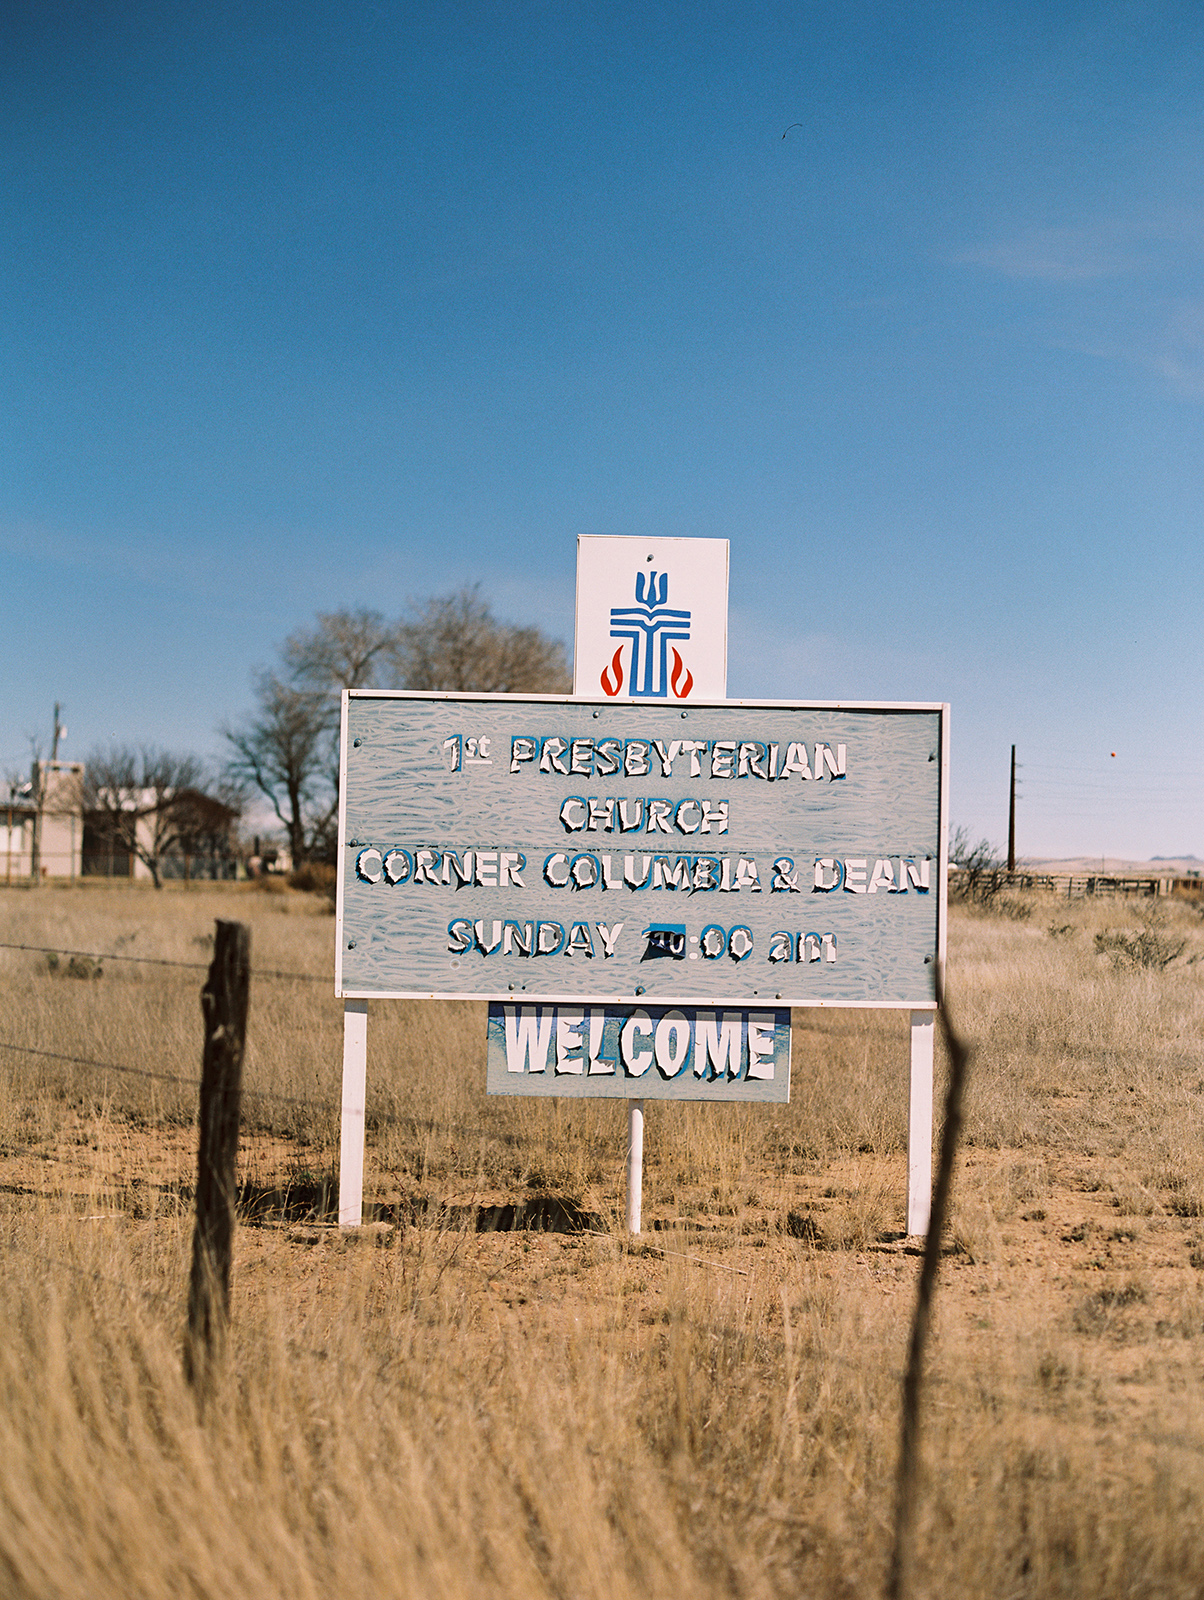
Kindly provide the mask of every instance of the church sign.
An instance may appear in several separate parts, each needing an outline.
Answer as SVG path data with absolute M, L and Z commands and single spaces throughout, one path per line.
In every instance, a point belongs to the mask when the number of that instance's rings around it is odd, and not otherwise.
M 757 703 L 444 695 L 351 691 L 344 696 L 339 854 L 337 991 L 344 997 L 485 998 L 505 1006 L 750 1008 L 765 1013 L 792 1006 L 932 1008 L 943 947 L 944 798 L 947 708 L 937 705 L 862 705 Z M 617 1061 L 604 1020 L 595 1050 L 578 1023 L 575 1061 Z
M 487 1087 L 490 1094 L 623 1097 L 628 1100 L 627 1229 L 640 1232 L 645 1099 L 788 1101 L 791 1007 L 884 1007 L 911 1011 L 907 1226 L 912 1235 L 926 1231 L 931 1185 L 933 1015 L 944 980 L 949 706 L 726 700 L 728 542 L 724 540 L 579 538 L 573 697 L 345 691 L 342 705 L 335 992 L 345 1000 L 339 1223 L 356 1226 L 362 1215 L 368 1000 L 398 998 L 487 1001 Z

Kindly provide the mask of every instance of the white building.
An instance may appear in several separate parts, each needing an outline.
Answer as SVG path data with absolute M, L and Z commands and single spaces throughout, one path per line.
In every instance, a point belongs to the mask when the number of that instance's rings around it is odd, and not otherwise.
M 36 761 L 33 765 L 30 784 L 10 796 L 7 804 L 0 803 L 0 859 L 6 883 L 35 875 L 44 878 L 76 878 L 81 874 L 83 838 L 83 763 Z

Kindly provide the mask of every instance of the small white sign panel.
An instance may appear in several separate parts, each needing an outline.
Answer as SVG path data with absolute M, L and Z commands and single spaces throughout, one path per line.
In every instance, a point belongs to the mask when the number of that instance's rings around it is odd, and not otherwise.
M 649 701 L 665 703 L 714 700 L 726 698 L 728 575 L 729 544 L 727 540 L 612 536 L 578 536 L 574 687 L 576 695 L 603 696 L 616 701 Z

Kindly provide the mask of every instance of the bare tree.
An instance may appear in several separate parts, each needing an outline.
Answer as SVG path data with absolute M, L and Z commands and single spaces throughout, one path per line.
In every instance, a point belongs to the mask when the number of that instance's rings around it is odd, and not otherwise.
M 337 825 L 339 691 L 360 688 L 400 688 L 473 692 L 567 692 L 571 685 L 563 644 L 532 629 L 497 622 L 474 586 L 449 596 L 411 605 L 409 618 L 390 623 L 380 612 L 364 609 L 319 613 L 313 627 L 295 630 L 279 648 L 280 670 L 259 672 L 254 679 L 257 708 L 240 726 L 222 729 L 229 748 L 226 775 L 264 796 L 287 833 L 294 866 L 333 858 Z
M 960 870 L 950 881 L 950 892 L 953 898 L 986 903 L 993 899 L 1005 882 L 1002 858 L 998 848 L 985 838 L 973 843 L 968 830 L 963 826 L 957 826 L 950 840 L 949 849 L 950 862 Z
M 279 648 L 283 673 L 261 672 L 254 680 L 259 711 L 239 728 L 223 730 L 231 748 L 226 774 L 238 784 L 251 786 L 267 799 L 286 830 L 293 866 L 333 856 L 337 814 L 339 690 L 382 686 L 382 670 L 389 675 L 389 653 L 396 644 L 397 624 L 389 624 L 380 612 L 362 609 L 319 613 L 313 627 L 295 630 Z
M 83 801 L 96 826 L 109 843 L 140 859 L 149 868 L 155 888 L 161 888 L 160 863 L 164 855 L 177 846 L 184 847 L 193 814 L 187 797 L 196 793 L 203 779 L 203 769 L 197 758 L 144 747 L 137 750 L 117 745 L 93 751 L 86 760 Z
M 397 687 L 396 683 L 382 681 L 391 673 L 391 654 L 396 648 L 400 625 L 388 623 L 380 612 L 363 609 L 318 614 L 314 628 L 298 630 L 288 636 L 280 652 L 289 682 L 296 688 L 320 691 L 347 688 Z
M 258 710 L 239 727 L 222 729 L 230 749 L 227 767 L 229 777 L 256 790 L 268 800 L 287 833 L 294 868 L 314 858 L 327 859 L 331 855 L 337 814 L 337 749 L 338 705 L 329 692 L 298 687 L 269 672 L 260 672 L 255 679 Z
M 571 681 L 563 644 L 532 628 L 504 623 L 495 618 L 474 584 L 451 595 L 411 603 L 407 617 L 391 623 L 379 612 L 366 609 L 319 613 L 313 628 L 295 630 L 281 645 L 282 680 L 295 690 L 317 693 L 359 688 L 401 688 L 455 692 L 569 692 Z
M 226 858 L 231 849 L 233 824 L 241 813 L 244 801 L 242 796 L 232 793 L 229 787 L 219 784 L 217 794 L 194 788 L 179 789 L 171 802 L 176 823 L 178 842 L 184 858 L 184 879 L 188 882 L 199 864 L 203 876 L 206 860 L 215 875 L 217 862 Z
M 397 639 L 388 651 L 397 685 L 410 689 L 470 693 L 570 692 L 571 680 L 563 644 L 534 629 L 499 623 L 480 596 L 479 586 L 469 586 L 448 597 L 433 598 L 412 610 L 411 618 L 399 627 Z

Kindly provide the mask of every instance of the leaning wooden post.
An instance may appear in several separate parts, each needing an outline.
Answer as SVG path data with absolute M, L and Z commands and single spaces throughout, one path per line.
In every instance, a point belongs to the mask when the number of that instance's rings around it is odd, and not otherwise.
M 896 1475 L 895 1525 L 885 1592 L 887 1600 L 906 1600 L 909 1591 L 919 1462 L 920 1401 L 924 1362 L 943 1233 L 948 1214 L 954 1166 L 962 1123 L 962 1110 L 970 1050 L 953 1029 L 941 991 L 944 983 L 938 977 L 939 1019 L 950 1062 L 940 1153 L 911 1330 L 902 1391 L 900 1451 Z
M 196 1393 L 201 1412 L 214 1391 L 229 1322 L 229 1292 L 235 1207 L 235 1175 L 239 1132 L 241 1083 L 249 993 L 250 931 L 246 924 L 216 921 L 214 957 L 201 996 L 205 1028 L 199 1115 L 200 1127 L 194 1239 L 188 1306 L 188 1331 L 185 1350 L 185 1374 Z

